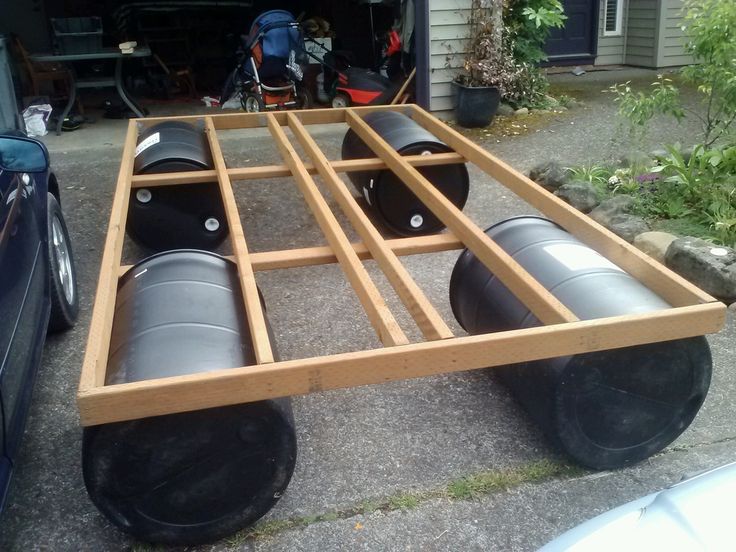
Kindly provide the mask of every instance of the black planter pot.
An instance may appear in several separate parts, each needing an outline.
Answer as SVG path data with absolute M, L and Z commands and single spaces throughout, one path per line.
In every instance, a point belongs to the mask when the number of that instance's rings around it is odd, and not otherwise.
M 489 125 L 498 108 L 500 101 L 500 90 L 496 87 L 474 87 L 466 86 L 456 82 L 452 82 L 455 96 L 455 117 L 458 124 L 466 128 L 483 127 Z

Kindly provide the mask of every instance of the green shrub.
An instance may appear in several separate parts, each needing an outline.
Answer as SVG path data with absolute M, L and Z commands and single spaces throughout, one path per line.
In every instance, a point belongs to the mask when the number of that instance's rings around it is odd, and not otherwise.
M 725 245 L 736 246 L 736 145 L 707 147 L 700 145 L 695 147 L 689 157 L 684 156 L 678 146 L 667 147 L 667 155 L 658 158 L 656 166 L 648 167 L 611 169 L 603 166 L 592 165 L 568 168 L 573 179 L 589 181 L 605 194 L 628 194 L 636 198 L 637 212 L 660 227 L 688 229 L 688 233 Z
M 507 38 L 512 47 L 514 58 L 521 63 L 536 64 L 547 59 L 546 54 L 543 49 L 550 32 L 553 28 L 562 28 L 566 19 L 563 6 L 559 0 L 508 0 L 504 5 L 503 22 Z
M 517 63 L 518 70 L 505 88 L 504 100 L 515 108 L 525 107 L 530 108 L 538 108 L 546 106 L 549 83 L 546 77 L 539 68 L 527 63 Z
M 708 147 L 729 133 L 736 118 L 736 3 L 732 0 L 687 0 L 684 7 L 684 29 L 690 37 L 686 50 L 693 55 L 696 63 L 683 69 L 681 73 L 685 82 L 696 87 L 701 96 L 701 109 L 695 110 L 683 107 L 680 103 L 679 89 L 670 80 L 660 76 L 649 93 L 635 92 L 628 83 L 613 85 L 611 89 L 619 106 L 619 114 L 629 123 L 632 134 L 642 133 L 653 117 L 660 114 L 673 116 L 679 121 L 687 114 L 697 118 L 701 122 L 703 144 Z

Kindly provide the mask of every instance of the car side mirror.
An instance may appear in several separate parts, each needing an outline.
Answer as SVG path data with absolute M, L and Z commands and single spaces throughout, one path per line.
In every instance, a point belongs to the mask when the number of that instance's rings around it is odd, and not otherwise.
M 38 141 L 23 137 L 9 136 L 0 136 L 0 169 L 15 172 L 37 173 L 46 171 L 49 166 L 48 154 L 46 148 Z

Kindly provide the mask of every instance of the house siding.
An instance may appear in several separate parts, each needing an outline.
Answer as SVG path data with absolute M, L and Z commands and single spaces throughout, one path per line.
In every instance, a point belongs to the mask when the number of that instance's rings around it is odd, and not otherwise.
M 605 1 L 601 0 L 599 4 L 598 38 L 597 47 L 597 55 L 593 65 L 612 65 L 624 63 L 624 51 L 627 14 L 628 1 L 623 3 L 624 14 L 623 15 L 623 33 L 619 36 L 604 36 L 605 26 Z
M 430 7 L 430 108 L 433 112 L 453 109 L 451 82 L 463 66 L 467 49 L 467 39 L 469 31 L 468 21 L 470 14 L 471 0 L 430 0 Z
M 693 63 L 693 58 L 685 52 L 686 36 L 682 29 L 683 19 L 682 14 L 683 0 L 628 0 L 623 2 L 623 31 L 621 36 L 604 36 L 604 2 L 600 0 L 599 25 L 596 65 L 622 64 L 652 68 L 678 66 Z M 453 109 L 451 82 L 463 66 L 467 50 L 468 22 L 470 14 L 471 0 L 430 0 L 430 108 L 433 112 Z
M 656 67 L 658 17 L 660 1 L 654 0 L 633 0 L 629 4 L 626 32 L 624 59 L 624 64 L 646 67 Z
M 622 64 L 652 68 L 678 66 L 693 63 L 693 58 L 687 54 L 685 48 L 687 37 L 682 30 L 683 20 L 682 12 L 683 0 L 631 0 L 624 2 L 623 35 L 614 37 L 604 37 L 604 2 L 600 0 L 598 54 L 595 65 Z
M 681 29 L 684 21 L 682 10 L 684 2 L 681 0 L 663 0 L 662 10 L 660 15 L 659 28 L 659 35 L 660 37 L 657 58 L 657 67 L 666 67 L 692 64 L 694 61 L 693 57 L 686 52 L 687 34 Z

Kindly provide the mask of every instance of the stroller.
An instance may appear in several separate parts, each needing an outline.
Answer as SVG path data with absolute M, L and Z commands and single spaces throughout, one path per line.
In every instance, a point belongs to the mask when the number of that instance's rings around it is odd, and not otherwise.
M 247 112 L 256 112 L 287 108 L 308 108 L 311 103 L 309 92 L 301 83 L 303 74 L 300 63 L 303 57 L 304 47 L 304 38 L 299 24 L 290 12 L 283 10 L 272 10 L 262 14 L 255 19 L 243 44 L 244 52 L 237 66 L 228 77 L 222 91 L 220 102 L 222 104 L 235 95 L 239 95 L 243 109 Z

